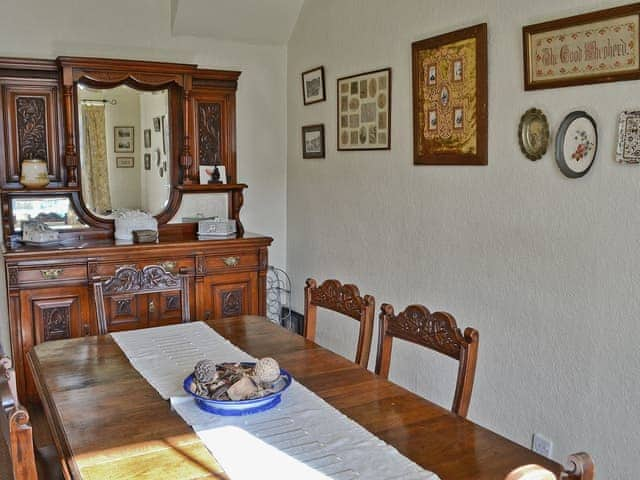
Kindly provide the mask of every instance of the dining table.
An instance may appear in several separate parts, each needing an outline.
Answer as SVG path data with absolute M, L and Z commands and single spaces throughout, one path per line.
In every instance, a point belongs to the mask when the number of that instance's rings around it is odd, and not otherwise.
M 28 361 L 66 478 L 71 479 L 227 479 L 227 475 L 200 438 L 132 365 L 111 334 L 46 342 L 35 346 L 28 354 Z M 562 466 L 496 433 L 431 402 L 331 351 L 262 317 L 246 315 L 206 321 L 207 325 L 240 349 L 256 358 L 272 357 L 301 384 L 343 414 L 420 466 L 436 474 L 443 480 L 502 480 L 512 470 L 522 465 L 537 464 L 557 474 L 562 471 Z

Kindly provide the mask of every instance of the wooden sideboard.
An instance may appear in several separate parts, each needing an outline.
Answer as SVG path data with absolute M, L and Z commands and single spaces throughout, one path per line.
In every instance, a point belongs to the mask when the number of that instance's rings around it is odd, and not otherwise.
M 93 290 L 93 283 L 101 278 L 113 275 L 119 266 L 131 266 L 142 268 L 147 265 L 163 265 L 166 270 L 188 276 L 191 319 L 204 320 L 248 314 L 264 315 L 266 302 L 265 294 L 268 263 L 268 248 L 273 238 L 246 233 L 242 238 L 199 241 L 189 234 L 162 238 L 158 244 L 120 244 L 112 240 L 80 240 L 66 241 L 60 248 L 48 249 L 15 245 L 5 253 L 11 341 L 20 394 L 28 400 L 37 400 L 37 393 L 26 365 L 26 355 L 33 346 L 46 341 L 96 335 L 98 330 Z M 150 327 L 145 311 L 141 311 L 134 323 L 128 325 L 126 329 Z M 154 321 L 154 325 L 174 323 L 181 319 L 170 311 Z

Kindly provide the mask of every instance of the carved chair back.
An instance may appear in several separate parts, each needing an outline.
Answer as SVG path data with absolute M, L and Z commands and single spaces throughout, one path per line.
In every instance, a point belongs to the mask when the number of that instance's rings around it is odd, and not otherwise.
M 513 470 L 504 480 L 594 480 L 595 476 L 595 468 L 594 463 L 589 453 L 581 452 L 569 456 L 568 461 L 568 466 L 559 477 L 547 470 L 537 465 L 526 465 Z
M 107 334 L 114 315 L 130 316 L 134 313 L 132 303 L 137 296 L 155 293 L 165 294 L 159 298 L 167 305 L 157 305 L 153 299 L 149 300 L 145 307 L 148 315 L 155 316 L 167 311 L 178 311 L 182 322 L 190 322 L 190 315 L 188 277 L 182 274 L 174 275 L 158 265 L 149 265 L 140 270 L 127 266 L 119 268 L 113 277 L 94 282 L 94 295 L 97 313 L 99 334 Z M 109 302 L 109 310 L 112 318 L 107 318 L 107 310 L 105 302 Z M 179 295 L 169 295 L 168 292 L 178 291 Z
M 459 362 L 457 379 L 452 408 L 453 412 L 463 417 L 467 415 L 472 393 L 476 365 L 479 334 L 477 330 L 469 327 L 465 329 L 464 336 L 460 331 L 453 316 L 445 312 L 439 312 L 431 313 L 424 305 L 410 305 L 396 317 L 393 307 L 384 303 L 381 307 L 379 331 L 379 338 L 375 372 L 387 379 L 389 371 L 393 336 L 431 349 L 455 359 Z
M 355 362 L 367 369 L 372 337 L 375 303 L 375 298 L 369 295 L 361 296 L 357 286 L 350 284 L 343 285 L 337 280 L 327 280 L 318 286 L 316 281 L 310 278 L 306 280 L 305 295 L 304 337 L 315 342 L 317 307 L 324 308 L 352 318 L 360 323 Z
M 4 440 L 7 445 L 11 459 L 13 476 L 14 480 L 37 480 L 38 477 L 34 450 L 32 428 L 29 421 L 29 414 L 19 403 L 17 395 L 15 373 L 11 365 L 11 360 L 3 354 L 0 346 L 0 398 L 2 411 L 0 415 L 0 426 Z

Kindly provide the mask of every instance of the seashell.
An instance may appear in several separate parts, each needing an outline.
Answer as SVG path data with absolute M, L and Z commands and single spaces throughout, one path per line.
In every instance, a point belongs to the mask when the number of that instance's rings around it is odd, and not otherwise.
M 194 370 L 194 376 L 197 381 L 204 384 L 208 384 L 212 383 L 216 380 L 217 376 L 217 372 L 216 365 L 213 361 L 205 359 L 200 361 L 195 365 Z
M 274 359 L 269 357 L 265 357 L 257 361 L 257 362 L 254 368 L 254 374 L 259 383 L 270 384 L 276 381 L 280 376 L 280 368 L 278 362 Z
M 255 393 L 259 390 L 255 384 L 249 377 L 245 376 L 231 386 L 227 391 L 227 393 L 230 399 L 235 401 L 238 400 L 245 400 Z

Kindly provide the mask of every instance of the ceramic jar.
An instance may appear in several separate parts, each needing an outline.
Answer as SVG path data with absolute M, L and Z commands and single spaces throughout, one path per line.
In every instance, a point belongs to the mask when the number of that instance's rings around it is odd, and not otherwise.
M 41 188 L 47 186 L 49 183 L 49 179 L 47 169 L 47 164 L 44 160 L 36 159 L 26 159 L 22 161 L 20 183 L 27 188 Z

